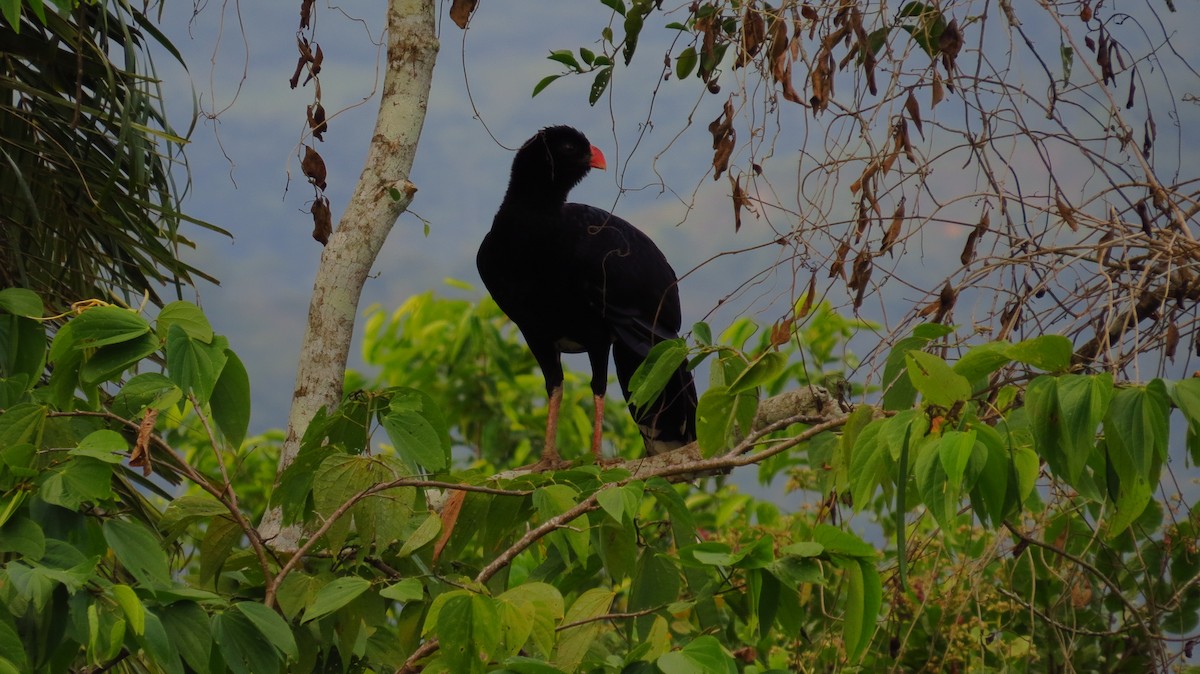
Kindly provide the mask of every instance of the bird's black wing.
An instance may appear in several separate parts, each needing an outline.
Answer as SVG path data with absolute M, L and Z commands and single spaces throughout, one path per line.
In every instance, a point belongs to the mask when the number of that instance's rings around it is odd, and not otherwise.
M 629 379 L 656 343 L 678 337 L 681 323 L 681 311 L 676 275 L 661 251 L 649 237 L 628 222 L 604 210 L 580 204 L 566 204 L 563 210 L 562 232 L 568 239 L 571 285 L 583 290 L 585 301 L 602 316 L 613 340 L 613 357 L 623 394 L 629 399 Z M 641 429 L 651 454 L 663 451 L 691 442 L 695 437 L 696 392 L 691 374 L 682 366 L 672 377 L 660 397 L 640 410 L 631 410 Z

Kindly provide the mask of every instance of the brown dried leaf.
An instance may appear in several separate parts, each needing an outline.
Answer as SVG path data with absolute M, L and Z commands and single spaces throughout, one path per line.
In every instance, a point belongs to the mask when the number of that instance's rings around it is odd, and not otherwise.
M 745 6 L 742 23 L 742 36 L 741 51 L 733 67 L 740 68 L 747 63 L 759 52 L 765 40 L 766 32 L 766 24 L 760 11 L 755 8 L 753 2 L 748 2 Z M 776 23 L 783 24 L 783 20 L 776 20 Z
M 732 154 L 736 139 L 736 133 L 732 125 L 734 112 L 730 97 L 725 104 L 721 115 L 708 125 L 708 130 L 712 134 L 714 154 L 713 160 L 714 174 L 714 180 L 719 179 L 721 173 L 728 169 L 729 160 Z
M 310 27 L 311 11 L 316 0 L 301 0 L 299 29 L 303 30 Z
M 786 23 L 781 17 L 771 17 L 767 33 L 767 48 L 765 57 L 770 69 L 772 78 L 783 86 L 783 97 L 787 100 L 798 104 L 802 102 L 793 85 L 792 68 L 792 63 L 795 57 L 795 49 L 798 45 L 796 39 L 789 44 Z
M 453 0 L 450 11 L 450 17 L 455 24 L 461 29 L 466 29 L 471 16 L 478 6 L 479 0 Z
M 976 247 L 979 239 L 988 229 L 990 222 L 990 217 L 989 212 L 985 211 L 977 224 L 968 235 L 964 248 L 960 256 L 960 262 L 965 266 L 974 260 Z
M 1168 322 L 1166 331 L 1165 340 L 1164 352 L 1167 358 L 1174 362 L 1177 347 L 1180 340 L 1180 335 L 1176 320 L 1172 320 Z
M 740 184 L 740 177 L 735 178 L 733 175 L 728 175 L 733 189 L 732 197 L 733 203 L 735 222 L 735 233 L 740 231 L 741 223 L 741 211 L 744 207 L 751 212 L 756 214 L 750 200 L 748 195 Z
M 722 21 L 719 13 L 714 13 L 696 20 L 694 29 L 702 34 L 700 66 L 698 72 L 704 82 L 708 83 L 712 73 L 712 68 L 716 67 L 715 49 L 717 36 L 722 27 Z
M 857 206 L 857 216 L 856 227 L 855 244 L 861 242 L 863 234 L 868 228 L 870 221 L 867 213 L 866 198 L 860 200 Z
M 1093 16 L 1093 11 L 1090 3 L 1085 1 L 1082 5 L 1080 12 L 1080 19 L 1085 23 L 1089 22 Z
M 307 106 L 307 116 L 309 125 L 313 136 L 318 140 L 323 141 L 323 135 L 328 129 L 325 110 L 322 104 L 318 103 L 314 105 Z
M 910 88 L 905 104 L 905 109 L 908 114 L 909 119 L 914 123 L 922 139 L 924 138 L 919 106 L 911 88 Z
M 1109 244 L 1117 237 L 1111 231 L 1104 234 L 1099 240 L 1097 246 L 1097 261 L 1100 273 L 1106 273 L 1105 268 L 1111 255 L 1111 247 Z
M 826 109 L 833 94 L 833 87 L 834 61 L 832 53 L 827 47 L 823 46 L 814 60 L 814 67 L 810 75 L 812 94 L 809 101 L 815 116 L 820 112 Z
M 149 448 L 151 439 L 159 411 L 149 407 L 138 427 L 138 432 L 135 444 L 130 454 L 129 463 L 130 467 L 141 467 L 145 477 L 151 476 L 152 470 L 151 456 Z
M 938 40 L 938 49 L 941 54 L 943 66 L 948 76 L 951 76 L 955 68 L 956 58 L 964 44 L 964 40 L 955 18 L 950 21 L 943 30 Z
M 1014 300 L 1001 312 L 1001 323 L 1006 332 L 1020 328 L 1022 315 L 1022 305 L 1019 300 Z
M 939 72 L 935 70 L 933 75 L 933 79 L 931 87 L 931 103 L 930 107 L 933 108 L 944 99 L 944 94 L 941 76 Z
M 902 226 L 905 215 L 905 207 L 906 197 L 902 197 L 897 206 L 894 213 L 892 222 L 882 239 L 880 253 L 890 253 L 892 248 L 899 237 L 902 230 Z
M 861 307 L 873 268 L 872 256 L 869 251 L 868 247 L 864 246 L 855 261 L 851 278 L 848 287 L 857 290 L 853 306 L 856 310 Z
M 1056 194 L 1056 207 L 1060 216 L 1073 232 L 1079 231 L 1079 224 L 1075 218 L 1073 209 L 1065 202 L 1060 194 Z
M 846 259 L 850 248 L 850 243 L 844 240 L 840 245 L 836 254 L 835 259 L 830 268 L 829 278 L 834 278 L 840 276 L 844 281 L 846 277 L 845 268 Z
M 1153 231 L 1146 200 L 1143 198 L 1134 204 L 1134 209 L 1140 219 L 1143 233 L 1147 236 L 1153 236 Z
M 313 217 L 314 225 L 314 229 L 312 233 L 312 237 L 323 245 L 327 245 L 332 231 L 332 224 L 331 211 L 328 199 L 323 196 L 319 196 L 314 201 L 310 211 Z
M 940 293 L 938 303 L 940 308 L 934 322 L 940 323 L 944 324 L 949 317 L 956 302 L 957 296 L 957 290 L 947 281 L 944 285 Z
M 317 151 L 310 146 L 305 145 L 305 155 L 301 162 L 301 170 L 311 183 L 321 190 L 325 190 L 327 186 L 326 180 L 327 176 L 327 171 L 323 159 Z
M 910 163 L 916 164 L 917 160 L 910 139 L 907 120 L 901 120 L 898 130 L 898 136 L 906 157 Z
M 816 271 L 814 271 L 810 278 L 810 282 L 807 290 L 805 294 L 804 299 L 797 312 L 797 318 L 805 318 L 810 312 L 815 301 L 816 287 Z
M 436 563 L 449 540 L 457 523 L 466 495 L 466 491 L 454 490 L 447 497 L 443 505 L 441 513 L 442 527 L 442 534 L 433 548 L 432 561 Z
M 790 340 L 793 322 L 792 319 L 788 318 L 773 324 L 770 333 L 770 343 L 771 347 L 776 347 L 787 344 Z

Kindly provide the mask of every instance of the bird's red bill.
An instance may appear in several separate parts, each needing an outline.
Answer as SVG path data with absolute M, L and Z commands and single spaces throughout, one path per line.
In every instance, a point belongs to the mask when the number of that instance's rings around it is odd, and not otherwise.
M 591 158 L 590 167 L 605 170 L 606 168 L 606 161 L 604 156 L 599 148 L 592 146 L 591 149 Z

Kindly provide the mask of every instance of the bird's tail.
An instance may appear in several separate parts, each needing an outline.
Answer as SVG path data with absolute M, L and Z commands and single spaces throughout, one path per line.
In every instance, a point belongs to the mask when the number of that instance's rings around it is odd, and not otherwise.
M 693 375 L 682 365 L 669 379 L 659 397 L 639 410 L 630 405 L 630 411 L 639 427 L 649 455 L 661 454 L 693 442 L 696 438 L 696 419 L 697 395 Z M 649 352 L 650 343 L 639 340 L 633 344 L 619 338 L 614 345 L 613 356 L 619 382 L 626 400 L 630 397 L 629 382 L 633 374 Z

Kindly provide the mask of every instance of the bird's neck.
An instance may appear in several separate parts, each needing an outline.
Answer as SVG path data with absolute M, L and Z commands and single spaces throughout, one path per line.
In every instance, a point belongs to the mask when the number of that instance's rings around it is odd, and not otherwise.
M 552 184 L 528 184 L 514 180 L 510 184 L 500 207 L 501 212 L 505 212 L 529 214 L 558 214 L 566 203 L 568 191 Z

